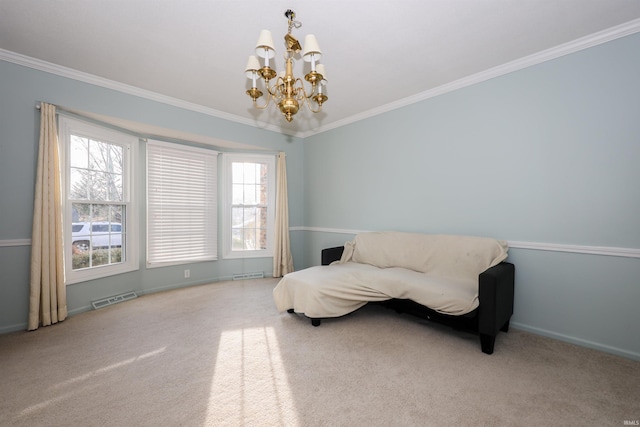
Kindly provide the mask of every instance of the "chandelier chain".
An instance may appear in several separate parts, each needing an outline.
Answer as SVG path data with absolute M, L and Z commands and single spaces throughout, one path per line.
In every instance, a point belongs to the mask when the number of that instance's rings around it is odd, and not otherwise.
M 293 28 L 295 28 L 297 29 L 301 27 L 302 25 L 303 24 L 299 21 L 295 21 L 291 20 L 290 19 L 288 27 L 288 31 L 289 35 L 291 33 Z
M 290 34 L 291 33 L 293 28 L 299 29 L 302 25 L 301 21 L 296 21 L 295 18 L 295 13 L 293 10 L 289 9 L 285 12 L 285 17 L 289 18 L 288 19 L 288 34 Z

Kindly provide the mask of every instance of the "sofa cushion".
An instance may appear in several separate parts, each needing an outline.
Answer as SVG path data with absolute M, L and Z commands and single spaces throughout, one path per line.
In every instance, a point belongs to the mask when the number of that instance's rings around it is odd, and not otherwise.
M 352 261 L 371 265 L 381 268 L 401 267 L 415 271 L 442 277 L 477 280 L 478 275 L 487 269 L 505 260 L 507 256 L 508 246 L 507 242 L 483 237 L 448 235 L 437 235 L 397 232 L 368 232 L 358 234 L 353 241 L 346 244 L 341 263 Z

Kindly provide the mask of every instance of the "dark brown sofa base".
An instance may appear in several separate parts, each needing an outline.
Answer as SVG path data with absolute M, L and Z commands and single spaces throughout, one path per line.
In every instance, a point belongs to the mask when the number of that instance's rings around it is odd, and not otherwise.
M 503 262 L 490 268 L 479 275 L 479 307 L 472 312 L 462 316 L 454 316 L 442 314 L 411 300 L 392 299 L 381 304 L 400 313 L 407 313 L 421 318 L 450 326 L 456 329 L 473 332 L 479 335 L 482 353 L 493 354 L 496 337 L 499 331 L 508 332 L 510 319 L 513 312 L 515 266 L 511 263 Z M 321 265 L 328 265 L 332 262 L 339 260 L 345 247 L 340 246 L 322 250 Z M 322 319 L 316 318 L 311 318 L 312 326 L 319 326 Z M 288 313 L 293 313 L 294 309 L 289 309 Z

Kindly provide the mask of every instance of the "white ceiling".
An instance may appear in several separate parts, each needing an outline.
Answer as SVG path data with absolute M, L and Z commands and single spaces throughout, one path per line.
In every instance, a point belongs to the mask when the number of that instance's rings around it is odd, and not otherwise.
M 459 86 L 610 39 L 640 31 L 640 0 L 318 0 L 314 1 L 192 0 L 0 0 L 0 59 L 14 53 L 122 84 L 141 89 L 142 95 L 159 94 L 159 99 L 188 106 L 210 114 L 293 135 L 305 135 L 328 129 L 439 93 L 448 88 Z M 322 113 L 312 114 L 302 109 L 290 124 L 274 109 L 256 111 L 245 91 L 250 85 L 243 72 L 261 29 L 271 29 L 276 44 L 278 69 L 283 68 L 284 36 L 288 27 L 284 10 L 294 9 L 302 27 L 292 33 L 303 43 L 305 34 L 314 33 L 323 51 L 322 61 L 327 69 L 329 99 Z

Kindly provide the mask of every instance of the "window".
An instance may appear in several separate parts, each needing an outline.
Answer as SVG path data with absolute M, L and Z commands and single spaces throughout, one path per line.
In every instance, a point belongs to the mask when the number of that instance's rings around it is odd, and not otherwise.
M 67 284 L 98 278 L 138 269 L 137 235 L 135 231 L 137 220 L 133 194 L 134 185 L 133 172 L 137 152 L 138 138 L 64 116 L 59 116 L 59 135 L 62 162 L 64 211 L 65 279 Z
M 147 266 L 158 266 L 212 260 L 217 259 L 217 151 L 158 141 L 149 141 L 147 148 Z
M 267 257 L 273 255 L 273 237 L 275 198 L 275 156 L 263 155 L 234 154 L 224 154 L 223 169 L 224 182 L 223 193 L 223 245 L 225 258 Z

